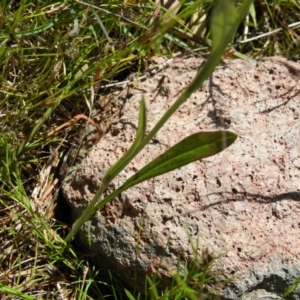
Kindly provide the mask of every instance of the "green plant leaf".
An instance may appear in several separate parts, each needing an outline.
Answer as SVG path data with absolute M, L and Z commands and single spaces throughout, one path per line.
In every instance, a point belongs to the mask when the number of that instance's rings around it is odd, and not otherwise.
M 234 133 L 227 131 L 219 131 L 217 132 L 200 132 L 187 137 L 172 147 L 145 166 L 134 175 L 127 180 L 122 186 L 111 193 L 94 208 L 94 212 L 102 207 L 111 200 L 124 191 L 133 186 L 144 181 L 174 170 L 197 160 L 214 155 L 220 152 L 231 145 L 235 141 L 237 137 Z
M 284 292 L 283 297 L 286 297 L 291 294 L 296 290 L 300 283 L 300 278 L 299 278 L 297 279 L 296 279 L 294 283 L 287 288 Z
M 144 138 L 146 129 L 146 106 L 144 98 L 140 101 L 139 119 L 138 126 L 138 127 L 135 140 L 134 141 L 132 145 L 122 158 L 117 161 L 117 163 L 112 166 L 107 172 L 103 180 L 104 185 L 108 180 L 110 182 L 120 171 L 124 169 L 133 158 L 140 150 L 140 146 Z
M 147 180 L 166 173 L 186 165 L 192 162 L 211 156 L 220 152 L 229 146 L 235 141 L 237 137 L 233 132 L 219 131 L 217 132 L 201 132 L 188 136 L 162 154 L 145 166 L 125 182 L 123 186 L 126 189 L 132 186 Z
M 233 1 L 229 1 L 219 0 L 213 11 L 212 19 L 211 24 L 211 30 L 213 42 L 212 45 L 212 52 L 224 51 L 222 50 L 230 43 L 231 43 L 233 39 L 238 25 L 238 21 L 239 17 L 236 9 L 232 2 Z
M 140 151 L 141 145 L 144 139 L 146 127 L 146 106 L 144 98 L 140 101 L 139 122 L 136 137 L 132 145 L 122 158 L 117 161 L 107 172 L 105 176 L 102 181 L 102 183 L 91 202 L 83 213 L 80 218 L 75 221 L 70 232 L 66 238 L 66 241 L 69 241 L 78 231 L 80 227 L 85 221 L 89 219 L 92 214 L 96 211 L 99 206 L 99 204 L 97 205 L 98 200 L 100 199 L 104 191 L 110 182 L 118 175 L 120 171 L 124 169 L 129 162 L 134 158 L 136 154 Z M 104 200 L 100 202 L 100 206 L 105 199 L 106 202 L 106 197 Z
M 1 283 L 0 284 L 0 291 L 2 295 L 5 295 L 9 296 L 9 295 L 18 297 L 19 299 L 32 300 L 36 300 L 36 298 L 21 292 L 21 291 L 18 290 L 10 287 Z
M 249 10 L 249 14 L 251 17 L 253 21 L 254 27 L 257 28 L 257 24 L 256 13 L 254 4 L 253 2 L 250 6 Z
M 128 299 L 131 300 L 136 300 L 132 294 L 126 289 L 125 288 L 125 293 Z

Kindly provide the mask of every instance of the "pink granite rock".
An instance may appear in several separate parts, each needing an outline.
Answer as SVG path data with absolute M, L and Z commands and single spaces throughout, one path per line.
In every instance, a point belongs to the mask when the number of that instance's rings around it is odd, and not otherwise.
M 143 183 L 124 192 L 95 215 L 91 222 L 85 224 L 79 235 L 84 244 L 90 241 L 89 248 L 99 265 L 104 265 L 131 284 L 143 287 L 145 276 L 157 272 L 162 288 L 169 284 L 172 273 L 176 270 L 178 258 L 183 262 L 193 260 L 194 255 L 189 238 L 197 245 L 199 253 L 208 248 L 214 256 L 224 255 L 216 261 L 213 270 L 221 278 L 234 277 L 233 282 L 218 291 L 224 299 L 255 299 L 253 291 L 260 290 L 279 296 L 300 274 L 300 127 L 299 116 L 300 106 L 299 83 L 300 65 L 278 57 L 268 59 L 245 61 L 240 60 L 226 61 L 219 66 L 212 76 L 172 117 L 155 138 L 113 182 L 108 191 L 116 189 L 130 176 L 152 159 L 188 135 L 200 131 L 227 129 L 239 135 L 235 143 L 220 153 Z M 74 218 L 81 213 L 98 188 L 106 171 L 131 145 L 135 137 L 140 99 L 144 96 L 147 104 L 148 129 L 154 125 L 194 77 L 204 59 L 191 56 L 182 56 L 175 59 L 169 67 L 147 80 L 113 92 L 100 100 L 101 118 L 107 133 L 92 149 L 76 170 L 71 173 L 63 184 L 63 194 L 72 208 Z M 300 292 L 298 288 L 291 299 L 300 299 Z M 163 62 L 162 57 L 155 62 Z M 134 279 L 135 271 L 139 276 Z

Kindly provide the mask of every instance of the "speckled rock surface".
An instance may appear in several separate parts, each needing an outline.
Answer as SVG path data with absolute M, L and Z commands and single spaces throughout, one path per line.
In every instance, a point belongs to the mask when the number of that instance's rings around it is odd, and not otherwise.
M 300 276 L 300 126 L 299 118 L 300 98 L 300 68 L 298 64 L 277 57 L 255 61 L 227 61 L 219 66 L 212 76 L 172 117 L 157 136 L 115 180 L 109 187 L 110 191 L 120 186 L 122 182 L 151 160 L 187 135 L 200 131 L 227 129 L 240 135 L 235 143 L 218 155 L 202 160 L 129 189 L 96 214 L 92 221 L 85 224 L 79 235 L 84 244 L 91 240 L 89 248 L 99 265 L 104 265 L 131 284 L 143 285 L 145 276 L 157 272 L 162 286 L 167 285 L 180 257 L 182 262 L 192 260 L 194 255 L 189 240 L 190 235 L 200 254 L 207 248 L 215 256 L 224 255 L 216 261 L 213 271 L 223 278 L 234 277 L 234 281 L 218 292 L 225 299 L 247 299 L 242 297 L 257 290 L 263 290 L 267 294 L 280 296 L 288 285 Z M 63 185 L 63 194 L 71 206 L 74 219 L 80 214 L 99 186 L 106 170 L 129 148 L 135 136 L 140 97 L 145 96 L 147 107 L 148 129 L 152 127 L 194 77 L 203 60 L 195 57 L 182 56 L 175 59 L 169 67 L 145 81 L 126 86 L 101 99 L 97 106 L 102 111 L 99 116 L 107 133 L 93 148 L 77 169 L 69 174 Z M 290 299 L 300 299 L 299 288 Z M 139 274 L 137 278 L 133 279 L 135 272 Z M 163 62 L 162 57 L 155 62 Z

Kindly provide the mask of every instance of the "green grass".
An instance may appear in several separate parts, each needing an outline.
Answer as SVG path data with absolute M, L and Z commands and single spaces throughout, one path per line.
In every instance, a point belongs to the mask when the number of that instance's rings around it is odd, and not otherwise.
M 144 297 L 126 287 L 108 272 L 96 269 L 73 245 L 63 242 L 69 228 L 54 219 L 55 201 L 58 192 L 54 190 L 42 203 L 35 202 L 32 193 L 37 190 L 37 198 L 42 196 L 53 180 L 54 169 L 42 182 L 39 175 L 46 168 L 52 149 L 57 149 L 60 155 L 81 142 L 79 132 L 85 123 L 72 125 L 49 135 L 49 131 L 56 128 L 78 114 L 89 116 L 95 97 L 92 87 L 96 80 L 100 85 L 108 83 L 128 70 L 144 73 L 152 55 L 165 55 L 169 57 L 177 51 L 193 51 L 198 55 L 206 55 L 210 52 L 211 38 L 209 22 L 214 1 L 183 1 L 179 14 L 171 15 L 162 9 L 158 27 L 149 32 L 147 28 L 155 28 L 153 19 L 154 5 L 151 1 L 108 1 L 104 4 L 96 0 L 86 1 L 2 1 L 0 5 L 0 65 L 0 210 L 1 218 L 0 235 L 2 239 L 0 255 L 0 293 L 10 299 L 14 296 L 24 299 L 57 299 L 69 296 L 73 299 L 130 299 L 130 293 L 136 299 Z M 299 59 L 299 29 L 287 27 L 300 19 L 300 8 L 297 1 L 261 1 L 255 1 L 247 21 L 240 25 L 232 45 L 226 55 L 231 58 L 242 57 L 255 58 L 264 56 L 279 55 Z M 147 283 L 153 288 L 149 290 L 148 299 L 192 299 L 200 296 L 210 298 L 205 288 L 214 280 L 196 258 L 194 266 L 187 266 L 188 272 L 180 276 L 175 274 L 173 286 L 158 295 L 152 279 Z M 279 28 L 284 30 L 250 42 L 241 43 L 242 40 L 272 31 Z M 34 211 L 33 206 L 40 206 L 39 212 Z

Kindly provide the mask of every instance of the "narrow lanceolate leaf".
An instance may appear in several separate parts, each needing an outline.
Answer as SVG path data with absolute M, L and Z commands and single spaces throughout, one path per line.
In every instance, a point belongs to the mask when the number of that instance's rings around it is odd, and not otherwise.
M 191 135 L 181 141 L 159 156 L 144 167 L 124 183 L 123 188 L 128 188 L 139 183 L 181 167 L 197 160 L 211 156 L 220 152 L 233 143 L 237 137 L 234 133 L 226 131 L 221 131 L 217 132 L 202 132 Z
M 133 158 L 139 150 L 139 148 L 144 138 L 146 129 L 146 107 L 145 100 L 143 97 L 140 103 L 139 118 L 138 127 L 135 140 L 134 141 L 132 145 L 122 158 L 115 163 L 107 172 L 104 179 L 103 180 L 104 183 L 108 183 L 119 174 L 120 171 L 124 169 Z
M 239 24 L 238 19 L 239 21 L 239 16 L 235 7 L 232 1 L 219 0 L 213 11 L 213 14 L 211 24 L 211 31 L 213 40 L 212 47 L 212 52 L 223 52 L 224 47 L 231 43 L 235 35 L 235 33 Z

